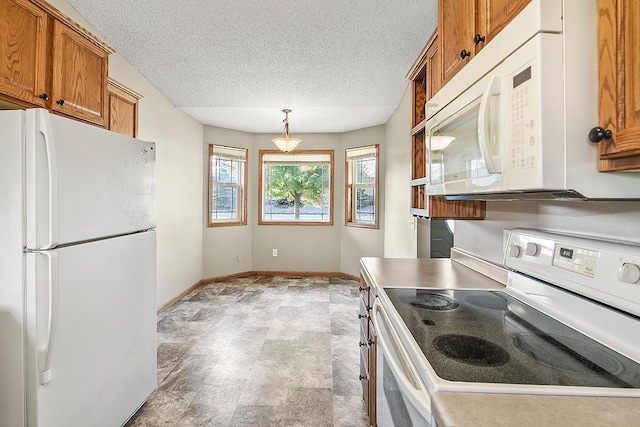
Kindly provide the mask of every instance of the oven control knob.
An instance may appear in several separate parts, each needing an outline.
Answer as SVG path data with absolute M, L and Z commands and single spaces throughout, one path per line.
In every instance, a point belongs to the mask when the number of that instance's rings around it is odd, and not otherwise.
M 618 273 L 618 277 L 622 282 L 629 283 L 637 283 L 640 279 L 640 268 L 638 265 L 631 263 L 624 263 L 620 268 Z
M 517 245 L 513 244 L 511 245 L 510 245 L 508 249 L 508 253 L 509 257 L 513 257 L 516 258 L 520 256 L 521 251 L 521 247 Z
M 539 254 L 539 250 L 540 248 L 539 244 L 532 242 L 528 242 L 526 245 L 525 250 L 525 254 L 529 256 L 536 256 Z

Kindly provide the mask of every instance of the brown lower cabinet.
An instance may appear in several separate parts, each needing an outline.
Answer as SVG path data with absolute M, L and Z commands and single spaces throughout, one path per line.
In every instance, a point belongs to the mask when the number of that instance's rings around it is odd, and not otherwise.
M 359 346 L 360 352 L 360 380 L 362 384 L 362 395 L 366 406 L 369 419 L 369 425 L 373 427 L 377 426 L 376 419 L 376 332 L 371 318 L 372 314 L 372 309 L 375 298 L 371 288 L 361 275 L 360 296 L 360 308 L 358 316 L 359 320 L 360 332 Z

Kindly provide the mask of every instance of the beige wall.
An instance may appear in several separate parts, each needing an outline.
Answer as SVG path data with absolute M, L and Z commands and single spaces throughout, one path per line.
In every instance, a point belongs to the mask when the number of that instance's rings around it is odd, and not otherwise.
M 339 272 L 357 276 L 359 272 L 359 259 L 364 256 L 383 256 L 384 194 L 380 201 L 379 208 L 382 216 L 379 229 L 367 229 L 344 226 L 344 148 L 375 144 L 381 145 L 381 154 L 385 149 L 385 126 L 378 126 L 341 134 L 295 134 L 303 140 L 298 149 L 334 149 L 334 224 L 330 226 L 283 226 L 258 224 L 258 154 L 260 149 L 275 149 L 270 140 L 276 135 L 254 134 L 208 126 L 205 125 L 203 151 L 203 181 L 207 183 L 208 175 L 207 150 L 210 143 L 249 149 L 249 175 L 248 226 L 220 227 L 208 227 L 206 223 L 208 204 L 208 191 L 206 183 L 203 189 L 203 238 L 204 278 L 217 277 L 247 271 L 294 271 Z M 380 192 L 384 187 L 384 177 L 380 178 Z M 273 248 L 278 250 L 278 257 L 272 257 Z M 385 170 L 382 163 L 380 171 Z
M 253 202 L 249 220 L 253 229 L 252 261 L 253 271 L 303 271 L 340 272 L 340 238 L 342 211 L 344 164 L 344 153 L 340 146 L 340 134 L 296 134 L 302 141 L 296 150 L 329 149 L 334 150 L 334 224 L 330 226 L 292 226 L 258 225 L 258 160 L 258 150 L 263 149 L 275 149 L 271 139 L 279 135 L 265 134 L 254 134 L 254 150 L 250 153 L 251 163 L 250 171 L 255 171 L 250 191 Z M 272 257 L 272 249 L 278 249 L 278 257 Z
M 116 53 L 110 56 L 109 75 L 144 96 L 140 102 L 139 119 L 139 138 L 157 143 L 157 258 L 158 262 L 157 301 L 159 307 L 202 278 L 203 269 L 202 244 L 202 153 L 203 125 L 178 110 L 120 55 Z M 51 4 L 96 35 L 100 36 L 65 0 L 48 0 Z
M 362 146 L 378 144 L 380 151 L 378 194 L 378 215 L 379 229 L 374 229 L 345 226 L 345 197 L 343 192 L 340 216 L 340 223 L 342 227 L 340 243 L 341 260 L 340 271 L 358 277 L 360 268 L 359 261 L 361 257 L 382 257 L 384 249 L 385 205 L 384 191 L 385 187 L 383 154 L 389 148 L 385 137 L 385 126 L 381 125 L 345 133 L 341 135 L 342 155 L 346 148 L 352 148 Z M 343 188 L 345 183 L 344 173 L 340 178 Z
M 385 204 L 384 213 L 385 217 L 384 236 L 384 257 L 397 258 L 402 257 L 415 258 L 417 254 L 417 221 L 409 214 L 410 202 L 410 169 L 411 149 L 410 145 L 411 113 L 411 94 L 408 87 L 399 105 L 385 126 L 385 145 L 386 149 L 383 154 L 385 189 Z
M 202 224 L 203 230 L 203 277 L 208 278 L 224 276 L 252 270 L 252 224 L 249 220 L 246 226 L 208 227 L 208 184 L 209 174 L 208 151 L 209 144 L 222 145 L 241 148 L 248 148 L 250 156 L 254 153 L 253 135 L 249 133 L 209 126 L 205 126 L 204 131 L 203 158 L 203 219 Z M 257 169 L 250 158 L 248 180 L 250 188 L 257 184 Z M 249 218 L 256 201 L 251 192 L 247 199 Z

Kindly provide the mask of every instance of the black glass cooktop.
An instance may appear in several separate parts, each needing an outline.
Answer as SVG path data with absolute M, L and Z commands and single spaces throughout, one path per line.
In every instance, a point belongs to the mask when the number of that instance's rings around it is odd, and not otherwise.
M 640 364 L 614 351 L 502 292 L 494 291 L 403 289 L 389 288 L 384 290 L 438 376 L 449 381 L 469 382 L 624 388 L 640 388 Z

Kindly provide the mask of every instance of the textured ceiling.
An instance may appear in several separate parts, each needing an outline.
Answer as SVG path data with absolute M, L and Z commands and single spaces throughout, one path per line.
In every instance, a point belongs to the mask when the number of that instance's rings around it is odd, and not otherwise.
M 408 82 L 404 77 L 437 24 L 437 0 L 104 0 L 67 0 L 95 29 L 108 42 L 178 108 L 204 124 L 259 133 L 282 132 L 283 107 L 292 109 L 290 116 L 290 132 L 342 132 L 385 123 L 398 105 Z

